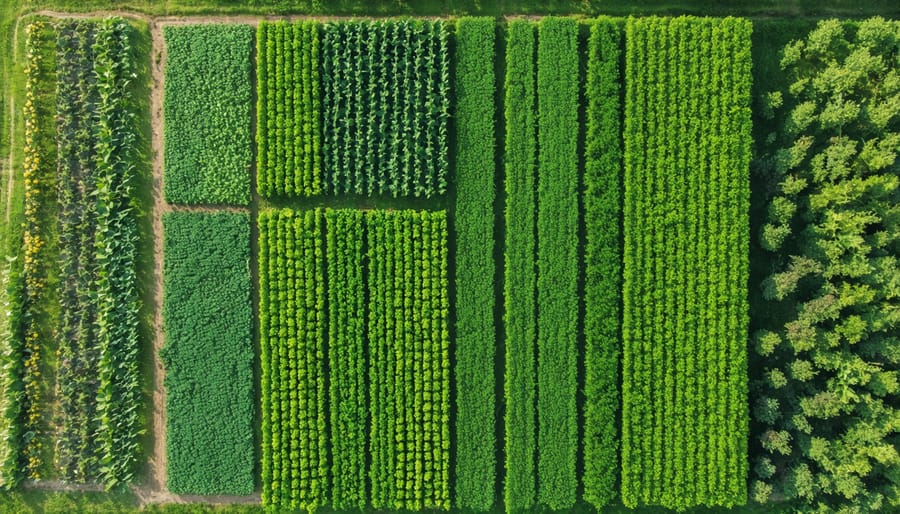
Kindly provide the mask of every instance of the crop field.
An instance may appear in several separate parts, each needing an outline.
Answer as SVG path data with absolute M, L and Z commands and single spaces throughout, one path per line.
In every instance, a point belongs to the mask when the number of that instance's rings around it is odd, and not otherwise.
M 710 9 L 721 16 L 667 15 L 668 9 L 625 16 L 616 0 L 605 13 L 592 3 L 508 12 L 492 2 L 437 12 L 400 3 L 283 6 L 280 2 L 138 1 L 133 10 L 103 11 L 106 0 L 88 1 L 77 15 L 61 0 L 16 0 L 9 48 L 0 53 L 4 68 L 2 193 L 4 257 L 0 278 L 0 512 L 561 512 L 889 512 L 900 510 L 900 362 L 896 329 L 900 310 L 900 23 L 897 10 L 873 2 L 871 19 L 789 19 L 726 16 L 758 11 Z

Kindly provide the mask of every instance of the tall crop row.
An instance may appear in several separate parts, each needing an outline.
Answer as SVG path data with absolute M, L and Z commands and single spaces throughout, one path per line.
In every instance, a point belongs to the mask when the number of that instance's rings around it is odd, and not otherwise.
M 263 370 L 263 455 L 264 503 L 313 511 L 327 501 L 329 469 L 327 451 L 328 419 L 326 408 L 328 390 L 326 386 L 325 257 L 324 210 L 295 211 L 288 210 L 263 212 L 259 218 L 261 239 L 260 272 L 261 293 L 260 324 Z
M 495 410 L 494 361 L 495 357 L 494 296 L 494 177 L 495 173 L 494 112 L 494 47 L 495 21 L 491 18 L 462 18 L 457 23 L 456 71 L 457 125 L 456 174 L 457 187 L 455 212 L 457 321 L 456 330 L 456 439 L 454 504 L 458 507 L 489 510 L 494 502 L 495 480 Z
M 366 214 L 369 309 L 368 317 L 369 365 L 369 396 L 372 402 L 370 444 L 371 505 L 377 509 L 386 508 L 416 510 L 449 508 L 449 357 L 447 245 L 447 222 L 445 212 L 405 211 L 374 211 Z
M 746 502 L 747 396 L 746 372 L 749 169 L 749 82 L 749 22 L 735 19 L 649 18 L 629 20 L 626 28 L 625 129 L 624 276 L 622 430 L 622 498 L 624 505 L 655 504 L 681 509 L 696 505 L 732 505 Z
M 259 193 L 264 196 L 310 196 L 320 194 L 322 187 L 320 144 L 321 137 L 320 116 L 319 45 L 320 23 L 311 21 L 292 23 L 281 21 L 273 23 L 261 21 L 257 31 L 257 141 L 257 185 Z
M 250 130 L 251 84 L 250 57 L 254 30 L 248 25 L 209 25 L 164 26 L 167 53 L 164 107 L 165 126 L 164 185 L 166 202 L 180 204 L 216 204 L 247 205 L 250 200 L 250 170 L 252 154 Z
M 248 263 L 250 256 L 250 227 L 248 214 L 225 212 L 212 213 L 176 212 L 164 214 L 164 280 L 163 315 L 165 326 L 166 344 L 160 354 L 165 366 L 166 406 L 167 488 L 174 493 L 248 495 L 254 490 L 254 438 L 253 433 L 254 399 L 251 284 Z
M 576 397 L 577 367 L 576 337 L 578 317 L 578 234 L 579 210 L 577 189 L 578 181 L 578 110 L 579 76 L 578 27 L 574 18 L 543 18 L 538 27 L 537 71 L 538 129 L 537 295 L 538 353 L 538 502 L 556 510 L 574 505 L 577 485 L 576 464 L 578 437 Z
M 344 21 L 325 24 L 321 33 L 322 138 L 323 191 L 331 194 L 388 195 L 395 197 L 431 197 L 443 194 L 447 188 L 449 95 L 449 33 L 445 22 L 405 19 L 385 21 Z
M 584 361 L 584 426 L 583 430 L 584 474 L 582 479 L 585 500 L 600 510 L 615 498 L 619 464 L 617 414 L 619 409 L 618 370 L 620 339 L 621 246 L 620 242 L 622 150 L 620 140 L 621 93 L 619 65 L 622 41 L 622 24 L 618 20 L 601 18 L 592 22 L 587 43 L 587 75 L 585 87 L 586 115 L 584 196 L 585 262 L 584 317 L 585 354 Z
M 106 20 L 98 25 L 94 47 L 94 69 L 99 100 L 96 108 L 94 149 L 97 155 L 96 167 L 93 171 L 96 182 L 95 206 L 97 213 L 94 241 L 97 267 L 96 287 L 97 327 L 95 334 L 100 355 L 97 398 L 99 421 L 101 476 L 104 483 L 109 487 L 133 480 L 139 449 L 141 389 L 138 360 L 140 346 L 138 333 L 139 303 L 136 268 L 138 231 L 132 196 L 135 163 L 139 157 L 136 148 L 137 128 L 133 119 L 136 102 L 130 95 L 129 83 L 133 77 L 132 53 L 129 24 L 120 20 Z
M 361 509 L 366 506 L 366 451 L 368 411 L 365 358 L 366 354 L 364 260 L 364 242 L 365 216 L 361 210 L 326 210 L 326 249 L 328 320 L 328 355 L 329 365 L 331 450 L 332 506 L 337 510 Z
M 22 475 L 31 479 L 40 479 L 46 451 L 42 446 L 48 420 L 43 419 L 43 402 L 47 391 L 41 376 L 46 367 L 43 354 L 53 338 L 48 306 L 53 295 L 48 286 L 48 277 L 52 275 L 51 257 L 56 246 L 53 234 L 52 220 L 54 213 L 52 198 L 55 192 L 55 174 L 56 150 L 54 146 L 55 84 L 55 54 L 52 50 L 53 30 L 43 22 L 29 24 L 26 30 L 25 95 L 23 115 L 25 125 L 24 168 L 25 191 L 23 247 L 24 260 L 22 270 L 24 286 L 20 308 L 23 326 L 17 335 L 24 339 L 11 345 L 20 353 L 12 359 L 23 364 L 20 374 L 21 388 L 16 383 L 14 401 L 19 403 L 18 420 L 9 422 L 21 426 L 21 431 L 14 430 L 21 439 L 9 442 L 21 451 L 16 467 L 25 472 L 14 471 L 11 482 L 16 482 Z
M 505 356 L 504 394 L 505 400 L 505 463 L 504 502 L 507 510 L 531 509 L 536 499 L 535 457 L 537 436 L 535 412 L 536 390 L 536 290 L 537 286 L 536 251 L 536 196 L 535 192 L 537 148 L 536 89 L 535 57 L 536 39 L 534 24 L 516 19 L 509 24 L 506 52 L 505 103 L 505 191 L 506 195 L 505 218 L 504 298 Z

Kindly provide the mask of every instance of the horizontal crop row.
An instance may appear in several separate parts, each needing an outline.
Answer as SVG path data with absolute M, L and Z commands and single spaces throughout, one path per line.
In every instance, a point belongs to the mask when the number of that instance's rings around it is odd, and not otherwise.
M 260 321 L 262 356 L 263 448 L 263 501 L 265 505 L 310 509 L 330 504 L 336 508 L 449 509 L 449 354 L 447 250 L 447 227 L 445 214 L 413 211 L 350 211 L 317 209 L 302 211 L 279 210 L 260 213 Z

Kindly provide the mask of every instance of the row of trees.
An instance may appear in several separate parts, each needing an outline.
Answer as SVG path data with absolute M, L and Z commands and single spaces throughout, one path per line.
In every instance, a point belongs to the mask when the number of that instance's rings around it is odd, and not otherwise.
M 257 188 L 260 195 L 312 196 L 322 191 L 319 58 L 319 33 L 321 25 L 313 21 L 290 23 L 282 21 L 271 23 L 263 21 L 258 25 L 256 62 L 257 76 Z
M 166 63 L 164 110 L 165 125 L 164 176 L 165 200 L 171 204 L 216 204 L 247 205 L 250 200 L 250 171 L 252 152 L 250 131 L 251 83 L 251 51 L 253 43 L 253 29 L 248 25 L 203 25 L 168 25 L 164 27 L 167 54 Z
M 494 68 L 495 22 L 493 18 L 462 18 L 457 21 L 455 82 L 457 123 L 455 232 L 456 242 L 456 329 L 455 344 L 456 438 L 454 503 L 456 507 L 489 510 L 494 503 L 495 483 L 495 396 L 494 255 L 494 216 L 495 178 L 494 103 L 495 79 Z
M 370 398 L 372 399 L 370 452 L 371 505 L 377 509 L 449 509 L 449 424 L 449 306 L 447 256 L 447 219 L 444 211 L 371 211 L 366 217 L 367 268 L 369 301 L 368 322 Z
M 317 209 L 302 211 L 280 210 L 262 212 L 258 220 L 260 231 L 260 319 L 263 409 L 263 503 L 312 511 L 326 502 L 329 470 L 327 457 L 328 413 L 325 406 L 328 394 L 326 387 L 326 325 L 324 210 Z
M 395 197 L 431 197 L 443 194 L 447 189 L 449 94 L 449 32 L 445 22 L 406 19 L 383 21 L 345 21 L 326 24 L 322 30 L 321 42 L 323 141 L 323 189 L 331 194 L 388 195 Z
M 624 160 L 625 165 L 622 402 L 622 502 L 627 506 L 654 504 L 681 509 L 696 505 L 732 505 L 746 502 L 748 409 L 746 347 L 748 315 L 747 298 L 750 129 L 750 22 L 738 19 L 664 18 L 629 19 L 626 26 Z
M 900 22 L 876 18 L 859 22 L 822 21 L 810 34 L 784 47 L 781 63 L 785 81 L 783 90 L 769 92 L 763 124 L 773 130 L 758 165 L 760 182 L 767 184 L 765 220 L 759 232 L 760 247 L 769 252 L 761 267 L 768 276 L 762 281 L 752 370 L 754 475 L 752 496 L 761 503 L 773 498 L 792 499 L 817 512 L 887 512 L 900 507 L 900 427 L 897 404 L 900 341 L 897 336 L 900 241 L 900 78 L 897 64 L 900 57 Z
M 249 216 L 244 213 L 219 212 L 214 214 L 176 211 L 164 215 L 164 281 L 163 314 L 166 342 L 160 354 L 165 367 L 166 406 L 167 488 L 174 493 L 248 495 L 254 491 L 254 392 L 251 285 L 248 264 L 250 256 L 250 233 Z

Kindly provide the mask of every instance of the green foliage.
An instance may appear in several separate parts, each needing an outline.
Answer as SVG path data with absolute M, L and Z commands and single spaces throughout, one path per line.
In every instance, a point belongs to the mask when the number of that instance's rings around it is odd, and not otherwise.
M 253 358 L 249 260 L 249 219 L 247 214 L 172 212 L 164 215 L 164 288 L 163 311 L 167 343 L 160 355 L 166 368 L 167 416 L 166 436 L 168 463 L 168 489 L 174 493 L 247 495 L 254 491 L 253 392 Z
M 138 435 L 142 432 L 139 415 L 142 396 L 138 360 L 140 344 L 138 332 L 139 304 L 136 267 L 138 232 L 136 214 L 132 206 L 135 162 L 140 158 L 137 152 L 137 128 L 133 118 L 136 107 L 129 85 L 134 73 L 132 64 L 131 27 L 121 19 L 107 19 L 97 24 L 93 50 L 98 104 L 91 120 L 96 131 L 93 147 L 97 157 L 92 174 L 95 181 L 95 192 L 92 199 L 96 213 L 96 229 L 93 235 L 94 259 L 96 316 L 95 343 L 99 356 L 97 384 L 97 404 L 100 476 L 108 487 L 130 482 L 134 477 L 139 449 Z
M 577 147 L 579 80 L 578 24 L 574 19 L 547 17 L 538 24 L 537 75 L 538 115 L 538 192 L 537 205 L 538 277 L 537 281 L 538 367 L 538 502 L 556 510 L 571 507 L 575 501 L 577 481 L 575 466 L 578 441 L 576 394 L 577 364 L 576 335 L 578 319 L 578 236 L 579 210 L 577 189 L 578 181 L 578 151 Z
M 783 314 L 760 321 L 757 367 L 771 368 L 766 375 L 754 377 L 754 395 L 769 400 L 755 409 L 756 480 L 753 486 L 758 502 L 774 495 L 803 501 L 809 510 L 848 512 L 886 511 L 900 506 L 900 429 L 896 399 L 898 391 L 897 285 L 900 229 L 900 159 L 900 69 L 900 22 L 875 18 L 851 24 L 832 20 L 821 21 L 806 37 L 786 45 L 780 65 L 790 84 L 767 97 L 783 100 L 772 105 L 774 133 L 770 135 L 760 167 L 764 177 L 775 186 L 768 199 L 766 224 L 759 231 L 763 247 L 771 251 L 770 275 L 762 284 L 766 309 Z
M 342 21 L 327 23 L 323 28 L 321 42 L 324 191 L 332 194 L 389 195 L 396 197 L 431 197 L 442 195 L 447 189 L 449 94 L 450 81 L 449 60 L 449 33 L 445 22 L 407 19 L 370 21 Z
M 325 359 L 326 317 L 324 215 L 323 209 L 296 211 L 286 210 L 261 212 L 258 220 L 260 232 L 260 328 L 262 353 L 263 445 L 263 505 L 313 511 L 327 502 L 329 469 L 327 455 L 328 417 L 325 407 L 327 399 Z
M 375 509 L 449 509 L 450 385 L 449 331 L 448 322 L 449 300 L 447 262 L 447 225 L 445 211 L 371 211 L 366 213 L 367 268 L 369 303 L 367 330 L 369 349 L 369 397 L 371 404 L 370 458 L 371 504 Z
M 584 472 L 583 481 L 585 501 L 599 509 L 610 503 L 617 495 L 615 488 L 619 470 L 617 417 L 619 409 L 618 374 L 620 342 L 621 233 L 621 187 L 622 151 L 620 142 L 621 124 L 621 82 L 619 65 L 623 35 L 621 22 L 615 19 L 602 18 L 590 22 L 590 33 L 587 44 L 586 118 L 584 196 L 585 255 L 584 329 L 585 341 Z
M 181 204 L 218 204 L 247 205 L 250 199 L 251 138 L 250 134 L 251 72 L 249 64 L 254 30 L 248 25 L 204 25 L 168 25 L 164 27 L 167 52 L 164 107 L 165 129 L 165 197 L 167 202 Z
M 626 28 L 624 141 L 625 145 L 622 438 L 622 500 L 625 505 L 655 504 L 678 509 L 699 505 L 740 505 L 746 501 L 748 409 L 746 371 L 750 129 L 750 22 L 738 19 L 681 18 L 629 19 Z
M 366 364 L 364 259 L 364 213 L 357 210 L 327 210 L 326 215 L 326 257 L 328 293 L 328 355 L 329 365 L 331 451 L 332 505 L 335 510 L 363 509 L 366 505 L 366 425 L 368 417 L 365 382 Z
M 536 390 L 536 308 L 537 270 L 535 265 L 536 247 L 536 196 L 535 192 L 537 145 L 535 48 L 536 37 L 534 24 L 523 20 L 509 22 L 506 46 L 505 108 L 505 229 L 504 289 L 505 367 L 504 387 L 505 405 L 505 461 L 504 504 L 508 511 L 531 509 L 536 501 L 535 457 L 537 438 L 535 410 Z
M 494 116 L 494 53 L 495 21 L 491 18 L 462 18 L 456 24 L 456 118 L 457 122 L 455 227 L 456 235 L 456 386 L 456 408 L 455 507 L 488 511 L 494 503 L 495 481 L 495 393 L 494 260 L 494 173 L 495 169 Z
M 260 21 L 257 32 L 257 143 L 257 189 L 262 196 L 311 196 L 319 194 L 322 188 L 320 145 L 321 136 L 320 117 L 319 46 L 320 23 L 311 21 L 293 23 Z

